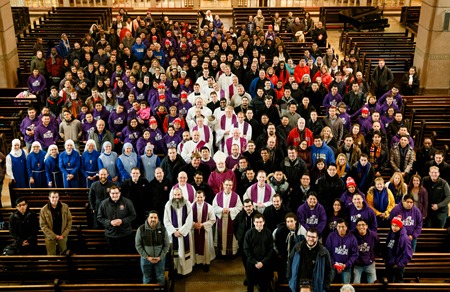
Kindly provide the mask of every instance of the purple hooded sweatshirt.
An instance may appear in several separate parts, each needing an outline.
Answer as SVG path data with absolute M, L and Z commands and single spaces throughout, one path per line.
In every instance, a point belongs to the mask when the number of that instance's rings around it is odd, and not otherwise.
M 319 202 L 312 211 L 308 205 L 306 201 L 304 204 L 300 205 L 297 211 L 297 216 L 301 225 L 307 230 L 312 227 L 316 227 L 321 235 L 326 225 L 327 221 L 326 212 L 323 206 Z
M 347 268 L 351 268 L 357 259 L 359 254 L 358 243 L 355 237 L 352 233 L 348 231 L 343 237 L 339 235 L 337 230 L 329 235 L 326 242 L 326 247 L 330 253 L 332 267 L 336 262 L 345 264 Z

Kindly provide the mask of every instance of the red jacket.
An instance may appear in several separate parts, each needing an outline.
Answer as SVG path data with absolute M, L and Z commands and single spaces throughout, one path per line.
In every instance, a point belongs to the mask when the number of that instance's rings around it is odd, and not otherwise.
M 299 66 L 301 65 L 297 65 L 294 70 L 294 75 L 296 82 L 300 84 L 302 82 L 302 78 L 304 74 L 310 74 L 310 68 L 308 66 L 302 67 Z
M 290 131 L 287 140 L 288 147 L 292 145 L 297 147 L 300 145 L 301 141 L 305 140 L 307 142 L 308 146 L 308 147 L 312 145 L 314 141 L 314 137 L 312 131 L 305 127 L 304 131 L 303 131 L 302 135 L 299 133 L 298 126 Z

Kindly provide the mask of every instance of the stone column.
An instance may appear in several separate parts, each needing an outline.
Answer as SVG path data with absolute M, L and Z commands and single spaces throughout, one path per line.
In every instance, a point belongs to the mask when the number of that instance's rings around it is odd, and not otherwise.
M 450 12 L 450 1 L 446 0 L 423 0 L 422 5 L 418 30 L 415 53 L 414 64 L 420 72 L 420 91 L 426 94 L 450 94 L 450 31 L 444 31 L 444 22 L 446 11 Z
M 11 9 L 10 2 L 7 0 L 0 0 L 0 69 L 0 88 L 11 87 L 16 87 L 18 82 L 17 73 L 17 69 L 19 66 L 19 62 L 17 50 L 14 26 Z

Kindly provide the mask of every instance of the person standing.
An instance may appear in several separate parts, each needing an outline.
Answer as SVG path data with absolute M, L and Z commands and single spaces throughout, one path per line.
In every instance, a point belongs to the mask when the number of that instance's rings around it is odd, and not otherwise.
M 306 232 L 306 239 L 296 245 L 290 256 L 287 268 L 287 277 L 291 291 L 299 291 L 299 288 L 310 288 L 310 291 L 317 292 L 321 292 L 329 289 L 331 282 L 331 264 L 330 255 L 327 249 L 319 241 L 319 231 L 313 227 Z
M 361 217 L 356 220 L 356 228 L 353 232 L 353 234 L 357 240 L 359 252 L 357 260 L 355 262 L 353 270 L 353 283 L 357 284 L 361 283 L 361 277 L 364 272 L 366 275 L 367 283 L 372 284 L 377 280 L 375 264 L 375 250 L 376 246 L 379 242 L 378 238 L 377 233 L 369 229 L 368 222 L 366 219 Z
M 272 234 L 270 230 L 264 227 L 265 220 L 263 214 L 256 214 L 253 219 L 255 227 L 247 231 L 244 240 L 244 252 L 247 258 L 247 274 L 248 282 L 247 291 L 251 292 L 254 291 L 254 286 L 259 285 L 259 291 L 264 292 L 269 290 L 269 284 L 272 277 L 272 264 L 274 255 Z
M 158 216 L 163 219 L 164 213 L 165 203 L 169 200 L 169 193 L 171 189 L 171 182 L 165 177 L 165 173 L 161 167 L 157 167 L 154 172 L 154 178 L 149 184 L 149 189 L 152 195 L 151 198 L 151 207 L 158 212 Z
M 390 220 L 399 215 L 402 217 L 402 222 L 407 234 L 410 241 L 413 252 L 415 252 L 417 240 L 421 233 L 423 224 L 423 217 L 420 211 L 414 204 L 414 198 L 411 194 L 406 194 L 402 199 L 402 201 L 393 208 L 390 214 Z
M 133 237 L 131 223 L 136 217 L 136 213 L 132 201 L 122 196 L 118 187 L 114 185 L 110 189 L 109 193 L 110 197 L 102 201 L 98 209 L 97 220 L 102 223 L 105 229 L 105 237 L 110 250 L 114 254 L 133 252 Z
M 215 254 L 213 234 L 213 226 L 216 222 L 216 218 L 212 206 L 205 201 L 205 195 L 203 191 L 196 191 L 196 201 L 192 204 L 193 220 L 193 230 L 192 228 L 195 253 L 195 264 L 199 264 L 203 266 L 203 271 L 208 272 L 210 263 L 215 258 Z
M 372 88 L 375 93 L 377 98 L 379 98 L 385 93 L 389 90 L 391 84 L 394 80 L 394 77 L 390 69 L 386 66 L 385 65 L 385 61 L 384 59 L 380 59 L 378 63 L 378 65 L 374 70 L 373 74 L 372 75 Z
M 259 170 L 257 176 L 257 182 L 249 187 L 246 191 L 244 195 L 244 199 L 251 199 L 254 204 L 256 209 L 261 213 L 263 213 L 266 207 L 272 205 L 272 198 L 275 193 L 274 189 L 266 182 L 266 172 L 263 170 Z
M 394 282 L 399 283 L 403 282 L 404 269 L 409 262 L 412 258 L 413 252 L 411 246 L 411 242 L 409 239 L 405 228 L 403 228 L 402 218 L 399 214 L 399 216 L 393 218 L 391 222 L 391 227 L 389 231 L 388 235 L 386 239 L 386 256 L 385 260 L 387 276 L 390 283 Z
M 145 221 L 146 216 L 146 212 L 151 210 L 150 207 L 151 201 L 150 194 L 148 191 L 149 183 L 146 178 L 141 175 L 139 168 L 135 167 L 130 171 L 131 178 L 126 180 L 122 183 L 121 190 L 122 196 L 126 197 L 132 201 L 134 208 L 136 212 L 136 220 L 134 220 L 132 225 L 134 229 L 141 225 L 139 224 Z
M 45 164 L 44 159 L 46 153 L 43 151 L 40 142 L 34 141 L 31 147 L 32 152 L 29 153 L 27 157 L 26 162 L 29 180 L 29 188 L 45 188 L 47 185 L 46 181 Z
M 108 180 L 108 176 L 109 176 L 108 172 L 106 168 L 99 169 L 99 180 L 94 182 L 91 186 L 89 192 L 88 196 L 89 200 L 89 204 L 92 212 L 94 215 L 93 221 L 93 225 L 94 229 L 98 229 L 101 225 L 97 218 L 96 214 L 98 213 L 98 209 L 102 201 L 109 197 L 109 192 L 111 187 L 115 185 L 114 183 Z
M 148 284 L 153 282 L 152 275 L 154 273 L 156 282 L 164 287 L 165 282 L 165 278 L 164 276 L 166 255 L 170 248 L 170 241 L 166 229 L 159 219 L 157 211 L 150 211 L 148 218 L 145 221 L 136 231 L 135 244 L 136 249 L 141 257 L 140 262 L 141 270 L 143 274 L 143 284 Z
M 193 218 L 192 207 L 188 200 L 183 197 L 182 191 L 179 187 L 173 190 L 173 197 L 165 204 L 164 224 L 170 237 L 171 237 L 174 251 L 174 265 L 179 275 L 186 275 L 192 272 L 193 264 L 193 243 L 191 230 L 193 225 Z
M 63 182 L 64 188 L 79 188 L 78 176 L 79 168 L 80 170 L 81 161 L 79 153 L 75 149 L 75 145 L 74 141 L 69 139 L 64 143 L 65 150 L 59 156 L 59 167 L 62 173 L 63 177 Z
M 15 202 L 16 207 L 16 211 L 13 212 L 10 217 L 9 220 L 10 227 L 9 228 L 10 233 L 14 240 L 14 244 L 18 251 L 20 255 L 35 254 L 37 250 L 37 237 L 39 229 L 39 223 L 37 215 L 29 209 L 28 204 L 26 200 L 22 198 L 18 198 Z
M 242 209 L 242 203 L 238 194 L 232 191 L 233 187 L 233 181 L 230 179 L 225 179 L 221 192 L 217 193 L 213 201 L 214 212 L 217 218 L 217 221 L 215 237 L 215 245 L 219 250 L 222 255 L 235 255 L 238 250 L 238 241 L 236 237 L 235 225 L 234 221 L 239 213 Z
M 428 194 L 428 215 L 426 219 L 426 227 L 433 228 L 444 228 L 448 215 L 448 204 L 450 201 L 450 188 L 448 182 L 441 178 L 440 175 L 439 169 L 436 165 L 429 168 L 429 176 L 425 177 L 423 181 L 423 187 L 427 190 Z
M 57 255 L 57 246 L 59 250 L 59 254 L 63 254 L 67 252 L 67 243 L 68 235 L 71 230 L 72 224 L 72 216 L 68 205 L 59 201 L 59 193 L 55 191 L 50 191 L 49 197 L 49 201 L 40 211 L 40 227 L 44 234 L 46 247 L 47 251 L 47 255 Z
M 331 274 L 332 282 L 336 276 L 336 274 L 340 275 L 341 281 L 338 283 L 342 283 L 346 284 L 350 283 L 351 278 L 352 274 L 352 268 L 355 261 L 357 260 L 359 251 L 358 248 L 358 244 L 353 234 L 348 231 L 347 223 L 344 219 L 340 218 L 337 223 L 336 231 L 332 232 L 328 237 L 326 243 L 327 248 L 330 253 L 331 263 L 333 267 Z
M 14 139 L 11 143 L 12 147 L 11 151 L 6 157 L 6 172 L 11 180 L 12 188 L 24 188 L 28 187 L 28 176 L 26 166 L 26 156 L 27 156 L 25 151 L 21 149 L 21 143 L 19 139 Z M 13 199 L 10 200 L 13 201 Z

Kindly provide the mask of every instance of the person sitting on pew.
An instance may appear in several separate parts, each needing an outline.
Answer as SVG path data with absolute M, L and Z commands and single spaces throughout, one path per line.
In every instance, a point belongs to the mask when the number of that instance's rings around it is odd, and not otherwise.
M 40 226 L 44 234 L 46 247 L 47 251 L 47 255 L 57 255 L 57 246 L 59 250 L 59 254 L 68 254 L 67 245 L 68 235 L 72 226 L 72 216 L 68 205 L 59 201 L 59 193 L 56 191 L 50 191 L 49 196 L 49 201 L 40 211 Z
M 27 201 L 23 198 L 18 198 L 15 202 L 16 207 L 16 211 L 12 213 L 9 219 L 9 229 L 10 233 L 14 240 L 14 245 L 20 255 L 36 254 L 37 250 L 37 236 L 39 229 L 39 223 L 37 215 L 29 209 Z

